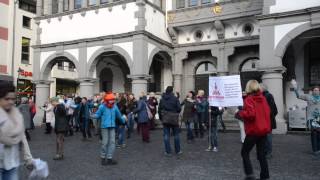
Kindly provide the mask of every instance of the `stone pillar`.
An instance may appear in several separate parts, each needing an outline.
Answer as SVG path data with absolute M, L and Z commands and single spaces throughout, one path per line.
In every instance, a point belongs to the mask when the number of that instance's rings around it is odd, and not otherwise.
M 34 120 L 35 125 L 37 126 L 41 125 L 43 118 L 44 113 L 43 112 L 39 107 L 43 106 L 46 101 L 48 101 L 49 98 L 50 86 L 51 81 L 50 81 L 41 80 L 32 82 L 36 84 L 36 105 L 37 111 L 36 109 L 36 114 L 33 120 Z
M 38 17 L 43 15 L 43 0 L 37 0 L 36 14 Z
M 219 75 L 227 75 L 229 71 L 228 65 L 229 67 L 229 61 L 228 57 L 234 54 L 234 47 L 228 47 L 222 46 L 211 50 L 212 57 L 213 56 L 217 58 L 217 71 Z
M 185 0 L 185 8 L 188 8 L 189 6 L 189 0 Z
M 58 3 L 58 13 L 62 13 L 63 11 L 63 0 L 59 0 Z
M 174 89 L 175 91 L 180 93 L 180 94 L 184 93 L 182 91 L 182 83 L 183 65 L 183 60 L 188 58 L 188 52 L 184 51 L 180 51 L 182 52 L 177 52 L 175 53 L 174 62 L 173 79 L 174 77 Z
M 282 77 L 283 70 L 279 69 L 281 70 L 270 70 L 263 72 L 262 79 L 263 83 L 267 86 L 269 91 L 274 97 L 275 102 L 277 106 L 278 112 L 278 114 L 276 118 L 277 122 L 277 129 L 274 130 L 273 133 L 280 134 L 285 134 L 287 131 L 287 127 L 286 122 L 284 118 L 284 106 L 283 87 L 283 75 Z
M 74 0 L 69 0 L 69 11 L 75 10 L 74 9 Z
M 47 14 L 50 15 L 52 14 L 52 0 L 47 0 Z
M 80 96 L 83 97 L 88 97 L 86 98 L 93 96 L 93 88 L 95 80 L 93 79 L 87 78 L 89 79 L 79 79 L 80 85 Z
M 148 75 L 130 75 L 127 77 L 132 79 L 132 92 L 137 99 L 139 97 L 141 92 L 143 92 L 147 93 L 148 78 L 149 79 L 152 77 Z

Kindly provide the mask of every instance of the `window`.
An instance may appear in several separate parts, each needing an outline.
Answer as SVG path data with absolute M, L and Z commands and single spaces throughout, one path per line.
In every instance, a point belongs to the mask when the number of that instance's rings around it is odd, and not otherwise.
M 59 61 L 57 64 L 58 66 L 59 71 L 60 70 L 64 70 L 64 68 L 63 63 L 64 65 L 63 61 Z
M 211 63 L 210 62 L 207 62 L 200 64 L 196 70 L 196 75 L 205 74 L 209 74 L 216 73 L 216 71 L 217 71 L 215 66 Z
M 176 9 L 183 8 L 185 7 L 185 0 L 176 0 Z
M 101 2 L 100 0 L 101 4 L 108 3 L 110 1 L 108 0 L 101 0 Z
M 97 0 L 88 0 L 88 5 L 91 6 L 95 6 L 97 2 Z
M 21 63 L 25 64 L 29 64 L 30 50 L 30 39 L 28 38 L 22 37 L 22 48 L 21 59 Z
M 31 29 L 31 18 L 24 16 L 23 17 L 23 26 L 24 28 L 28 28 Z
M 198 4 L 198 0 L 189 0 L 189 6 L 197 6 Z
M 63 3 L 63 11 L 68 11 L 69 9 L 69 0 L 64 0 Z
M 73 63 L 69 62 L 69 67 L 68 65 L 69 71 L 74 72 L 75 70 L 75 65 Z
M 74 0 L 75 2 L 74 3 L 75 7 L 73 8 L 77 9 L 80 9 L 82 6 L 82 0 Z
M 202 5 L 203 4 L 206 4 L 211 3 L 211 0 L 201 0 Z
M 30 2 L 30 0 L 26 1 L 27 0 L 22 1 L 24 0 L 19 0 L 19 8 L 26 11 L 33 13 L 36 13 L 36 2 L 35 0 L 31 0 Z

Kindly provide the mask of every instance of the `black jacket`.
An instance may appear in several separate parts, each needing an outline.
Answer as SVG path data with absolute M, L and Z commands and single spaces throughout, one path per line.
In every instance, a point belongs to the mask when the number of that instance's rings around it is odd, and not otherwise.
M 181 110 L 181 106 L 179 101 L 177 97 L 175 97 L 173 93 L 164 93 L 162 96 L 158 109 L 159 115 L 162 120 L 161 113 L 163 110 L 166 111 L 179 113 Z
M 59 104 L 55 107 L 54 111 L 55 117 L 55 131 L 58 133 L 62 133 L 66 131 L 68 126 L 67 115 L 65 107 L 63 104 Z
M 271 127 L 272 129 L 276 129 L 276 120 L 275 118 L 278 113 L 277 107 L 275 103 L 273 95 L 267 91 L 264 91 L 263 94 L 265 97 L 267 101 L 270 108 L 270 113 Z

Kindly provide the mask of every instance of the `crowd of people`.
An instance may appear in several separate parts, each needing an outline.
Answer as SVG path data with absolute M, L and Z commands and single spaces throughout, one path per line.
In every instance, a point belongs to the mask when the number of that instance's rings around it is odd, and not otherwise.
M 50 98 L 41 108 L 44 114 L 43 122 L 46 126 L 45 134 L 51 134 L 54 129 L 56 136 L 56 153 L 53 160 L 64 160 L 64 137 L 72 136 L 77 132 L 82 132 L 82 141 L 92 141 L 93 136 L 97 136 L 101 141 L 100 157 L 102 165 L 116 165 L 117 161 L 113 158 L 116 148 L 126 148 L 126 141 L 132 137 L 135 129 L 141 134 L 143 143 L 151 143 L 150 130 L 154 130 L 157 126 L 157 115 L 162 123 L 164 150 L 164 155 L 169 157 L 173 154 L 170 143 L 170 137 L 174 138 L 174 153 L 179 156 L 183 153 L 180 144 L 180 130 L 183 123 L 186 128 L 186 135 L 187 143 L 193 143 L 196 138 L 204 138 L 207 130 L 209 147 L 205 151 L 218 152 L 218 126 L 225 108 L 221 107 L 210 107 L 204 91 L 200 90 L 196 93 L 192 91 L 188 92 L 186 98 L 180 101 L 179 93 L 173 93 L 173 86 L 168 86 L 159 101 L 152 92 L 148 96 L 142 91 L 137 99 L 133 94 L 102 92 L 91 97 L 83 97 L 61 96 Z M 255 145 L 257 149 L 257 155 L 261 168 L 260 179 L 270 179 L 267 158 L 272 158 L 272 129 L 276 129 L 276 122 L 275 118 L 278 112 L 273 96 L 268 91 L 266 86 L 250 79 L 243 94 L 244 105 L 236 110 L 235 115 L 240 124 L 242 148 L 241 152 L 245 173 L 248 180 L 255 179 L 250 159 L 250 152 Z M 0 175 L 1 179 L 13 179 L 18 176 L 19 156 L 19 145 L 23 145 L 25 163 L 30 167 L 32 158 L 27 140 L 32 140 L 29 132 L 34 126 L 32 121 L 36 109 L 32 99 L 22 98 L 21 103 L 15 109 L 15 87 L 7 82 L 0 82 Z M 297 97 L 308 101 L 308 106 L 313 107 L 312 112 L 308 112 L 308 118 L 312 131 L 311 136 L 313 152 L 317 155 L 320 151 L 320 130 L 319 117 L 320 101 L 319 88 L 315 88 L 312 95 L 300 95 L 295 87 Z M 223 131 L 226 126 L 222 125 Z

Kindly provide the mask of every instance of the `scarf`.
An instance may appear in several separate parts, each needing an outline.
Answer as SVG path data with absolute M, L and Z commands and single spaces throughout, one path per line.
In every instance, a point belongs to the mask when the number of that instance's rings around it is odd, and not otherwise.
M 312 95 L 313 102 L 318 104 L 319 102 L 320 104 L 320 95 Z
M 13 106 L 9 113 L 4 110 L 5 109 L 0 108 L 0 115 L 1 121 L 5 122 L 0 126 L 0 143 L 6 145 L 13 145 L 17 144 L 21 142 L 24 136 L 24 121 L 22 116 L 18 109 L 14 107 Z

